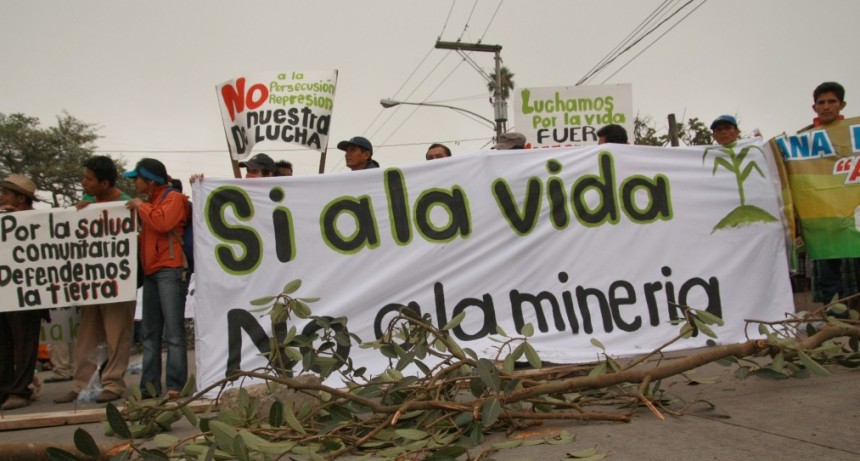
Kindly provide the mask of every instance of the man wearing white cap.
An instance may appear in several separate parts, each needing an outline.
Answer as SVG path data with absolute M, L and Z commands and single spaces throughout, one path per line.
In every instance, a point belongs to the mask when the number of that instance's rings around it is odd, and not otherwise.
M 525 149 L 526 137 L 521 133 L 512 131 L 504 133 L 499 136 L 493 149 L 500 150 L 512 150 Z

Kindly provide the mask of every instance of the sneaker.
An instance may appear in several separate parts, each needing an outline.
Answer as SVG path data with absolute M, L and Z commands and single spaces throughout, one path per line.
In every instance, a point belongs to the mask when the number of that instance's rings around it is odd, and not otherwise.
M 173 390 L 169 390 L 167 393 L 167 397 L 172 400 L 175 399 L 177 399 L 181 397 L 181 392 L 179 391 Z
M 65 403 L 69 403 L 77 400 L 78 396 L 78 392 L 71 391 L 70 392 L 63 396 L 59 397 L 53 399 L 53 402 L 59 404 Z
M 117 400 L 117 399 L 121 398 L 121 395 L 115 392 L 107 390 L 103 390 L 96 399 L 96 403 L 105 403 Z
M 25 407 L 30 405 L 31 401 L 24 397 L 17 395 L 9 395 L 6 401 L 0 407 L 0 409 L 5 410 L 12 410 Z

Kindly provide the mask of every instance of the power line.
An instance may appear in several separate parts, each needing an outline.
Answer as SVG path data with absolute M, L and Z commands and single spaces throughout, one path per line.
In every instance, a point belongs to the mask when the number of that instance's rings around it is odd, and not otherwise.
M 442 28 L 442 30 L 438 36 L 437 40 L 441 40 L 442 35 L 443 36 L 446 29 L 452 13 L 455 5 L 456 4 L 456 0 L 452 0 L 451 4 L 451 8 L 450 8 L 444 24 Z
M 702 2 L 678 21 L 662 34 L 659 36 L 642 50 L 634 56 L 618 69 L 603 81 L 601 84 L 605 83 L 628 65 L 639 56 L 646 51 L 664 36 L 672 30 L 684 20 L 707 2 L 709 0 L 702 0 Z
M 586 73 L 577 83 L 577 85 L 582 83 L 594 72 L 601 66 L 603 65 L 617 52 L 625 46 L 644 28 L 649 24 L 661 9 L 665 8 L 673 0 L 664 0 L 665 1 L 653 11 L 623 39 L 595 65 L 590 69 Z
M 493 14 L 484 31 L 481 35 L 478 41 L 479 42 L 481 42 L 488 31 L 495 18 L 501 7 L 504 0 L 500 0 Z
M 461 41 L 469 26 L 469 23 L 476 8 L 479 0 L 475 0 L 475 1 L 464 26 L 463 30 L 459 36 L 457 41 Z
M 576 85 L 584 83 L 591 79 L 598 73 L 621 56 L 630 50 L 648 36 L 655 32 L 659 28 L 674 17 L 685 8 L 696 0 L 689 0 L 676 9 L 653 27 L 633 41 L 622 50 L 604 62 L 604 63 L 581 79 Z M 664 36 L 693 12 L 699 8 L 704 2 L 698 6 L 685 16 L 680 19 L 646 48 L 646 50 L 657 41 Z M 642 53 L 642 51 L 630 60 L 625 66 Z

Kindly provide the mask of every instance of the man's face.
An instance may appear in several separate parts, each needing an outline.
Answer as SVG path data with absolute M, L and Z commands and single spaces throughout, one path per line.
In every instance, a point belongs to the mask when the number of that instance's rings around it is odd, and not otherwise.
M 263 177 L 263 172 L 264 170 L 256 168 L 249 167 L 246 169 L 246 173 L 245 178 L 259 178 Z
M 604 144 L 607 143 L 606 137 L 604 136 L 599 136 L 598 139 L 598 145 Z
M 441 147 L 433 147 L 427 151 L 426 156 L 426 160 L 429 160 L 445 158 L 447 157 L 445 150 Z
M 364 168 L 371 155 L 369 151 L 363 150 L 357 146 L 353 145 L 348 145 L 345 151 L 345 160 L 346 166 L 353 170 L 360 170 Z
M 14 207 L 19 207 L 21 199 L 19 195 L 8 189 L 2 188 L 0 194 L 0 203 Z
M 95 174 L 89 169 L 85 167 L 81 182 L 82 188 L 87 195 L 97 196 L 101 194 L 110 187 L 108 180 L 99 181 Z
M 822 124 L 826 124 L 835 121 L 839 118 L 841 110 L 845 107 L 846 103 L 839 100 L 835 93 L 831 92 L 826 92 L 819 95 L 812 107 Z
M 279 176 L 292 176 L 293 172 L 291 168 L 281 167 L 278 168 L 279 172 Z
M 713 129 L 713 138 L 719 145 L 726 146 L 738 140 L 740 136 L 740 130 L 735 126 L 730 123 L 718 123 Z

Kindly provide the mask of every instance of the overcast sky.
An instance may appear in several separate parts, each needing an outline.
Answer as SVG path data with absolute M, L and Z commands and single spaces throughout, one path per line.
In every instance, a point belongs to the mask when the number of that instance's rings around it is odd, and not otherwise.
M 326 171 L 345 171 L 342 153 L 335 148 L 337 141 L 356 135 L 368 136 L 377 147 L 374 157 L 385 167 L 422 161 L 428 143 L 446 142 L 458 156 L 486 147 L 493 134 L 488 127 L 449 109 L 406 106 L 383 110 L 378 101 L 383 98 L 450 104 L 493 118 L 484 78 L 454 51 L 434 50 L 436 39 L 501 45 L 504 64 L 512 70 L 517 87 L 572 86 L 660 6 L 672 11 L 687 2 L 648 0 L 417 1 L 399 0 L 335 1 L 74 1 L 0 0 L 0 112 L 34 115 L 50 126 L 62 110 L 99 127 L 98 152 L 126 158 L 129 168 L 141 157 L 155 157 L 165 162 L 171 175 L 186 180 L 193 171 L 216 177 L 232 175 L 214 88 L 217 84 L 241 75 L 267 71 L 338 69 L 339 73 Z M 666 114 L 710 120 L 723 113 L 736 114 L 745 134 L 758 127 L 767 138 L 811 123 L 812 88 L 823 81 L 836 80 L 846 86 L 847 115 L 860 115 L 860 63 L 858 59 L 860 0 L 694 0 L 663 26 L 587 83 L 632 83 L 634 112 L 652 117 L 664 129 Z M 291 159 L 298 175 L 315 174 L 320 160 L 317 152 L 290 148 L 277 151 L 266 149 L 275 159 Z M 488 72 L 493 68 L 492 53 L 472 53 L 470 57 Z

